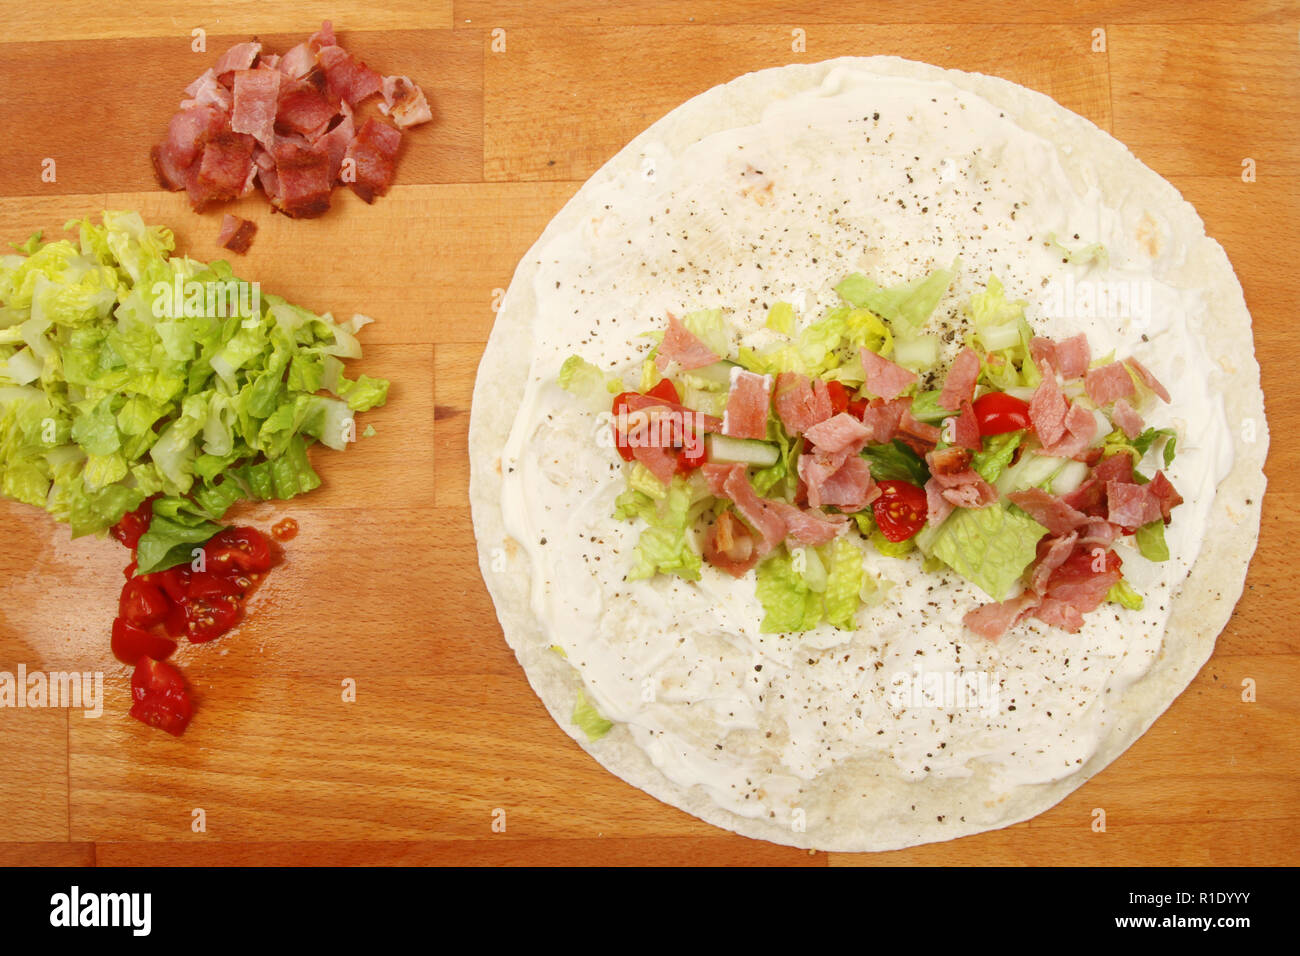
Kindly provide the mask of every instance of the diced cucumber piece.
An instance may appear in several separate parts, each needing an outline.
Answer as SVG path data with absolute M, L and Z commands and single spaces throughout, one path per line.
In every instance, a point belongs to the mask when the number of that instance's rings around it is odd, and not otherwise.
M 686 379 L 693 378 L 718 386 L 724 389 L 729 389 L 731 382 L 731 369 L 739 367 L 734 362 L 720 361 L 715 363 L 682 373 L 682 377 Z
M 716 434 L 708 434 L 706 439 L 709 462 L 728 463 L 739 463 L 761 467 L 765 467 L 775 464 L 780 456 L 779 448 L 774 444 L 759 440 L 734 438 Z
M 1051 480 L 1045 490 L 1052 494 L 1060 495 L 1069 493 L 1076 490 L 1084 481 L 1088 473 L 1088 466 L 1082 462 L 1068 459 Z
M 1013 492 L 1025 490 L 1031 487 L 1041 486 L 1052 480 L 1067 459 L 1034 454 L 1026 452 L 1016 464 L 1007 468 L 995 483 L 995 487 L 1002 496 Z

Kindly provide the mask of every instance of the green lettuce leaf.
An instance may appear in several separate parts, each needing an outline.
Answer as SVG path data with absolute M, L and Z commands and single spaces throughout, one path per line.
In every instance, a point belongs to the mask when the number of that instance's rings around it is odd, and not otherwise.
M 1107 592 L 1106 600 L 1111 603 L 1119 604 L 1131 610 L 1142 610 L 1144 606 L 1144 598 L 1133 589 L 1126 580 L 1122 579 Z
M 925 325 L 957 275 L 955 262 L 952 269 L 937 269 L 926 276 L 893 287 L 881 287 L 860 273 L 851 274 L 835 287 L 835 291 L 844 301 L 857 308 L 866 309 L 895 324 L 897 329 L 916 331 Z
M 1135 532 L 1135 542 L 1141 554 L 1146 558 L 1154 562 L 1163 562 L 1169 560 L 1170 554 L 1165 537 L 1165 526 L 1162 519 L 1158 519 L 1150 523 L 1137 528 Z
M 705 497 L 696 486 L 679 475 L 674 477 L 663 498 L 655 502 L 652 509 L 638 503 L 631 505 L 647 526 L 642 530 L 636 550 L 636 563 L 628 575 L 629 580 L 647 579 L 661 573 L 673 574 L 688 580 L 699 580 L 702 561 L 690 540 L 689 527 L 699 512 L 695 507 Z M 640 489 L 632 490 L 647 500 L 653 500 Z M 616 507 L 621 511 L 625 510 L 621 495 Z M 654 479 L 659 488 L 664 487 Z
M 606 735 L 613 726 L 612 722 L 604 718 L 598 711 L 587 699 L 583 691 L 579 689 L 571 717 L 574 724 L 585 733 L 589 740 L 594 742 Z
M 790 633 L 803 631 L 816 627 L 822 619 L 822 596 L 811 590 L 807 582 L 795 567 L 792 555 L 785 548 L 780 548 L 756 567 L 756 594 L 766 613 L 759 627 L 763 633 Z
M 1026 433 L 1022 430 L 985 437 L 982 443 L 982 450 L 972 456 L 972 467 L 986 481 L 990 483 L 996 482 L 1013 458 Z
M 896 480 L 904 480 L 923 486 L 930 476 L 928 467 L 923 459 L 912 449 L 898 438 L 887 444 L 868 444 L 861 454 L 868 461 L 873 479 L 877 481 Z
M 823 599 L 827 621 L 833 626 L 842 630 L 856 630 L 856 614 L 861 604 L 861 593 L 867 578 L 861 551 L 845 537 L 839 537 L 824 547 L 829 550 L 827 579 Z
M 1015 506 L 995 505 L 977 509 L 957 508 L 939 528 L 931 546 L 931 553 L 997 601 L 1003 600 L 1027 567 L 1036 559 L 1037 542 L 1048 530 Z

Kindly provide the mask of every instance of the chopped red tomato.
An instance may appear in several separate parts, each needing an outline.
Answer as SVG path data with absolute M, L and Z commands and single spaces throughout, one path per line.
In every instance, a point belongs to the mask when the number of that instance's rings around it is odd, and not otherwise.
M 192 573 L 189 564 L 181 564 L 165 570 L 147 575 L 148 579 L 159 586 L 173 603 L 183 602 L 188 594 L 189 584 Z
M 901 480 L 886 480 L 877 484 L 883 494 L 871 505 L 877 526 L 886 539 L 892 542 L 900 542 L 917 533 L 925 524 L 927 512 L 927 501 L 925 491 L 917 485 Z
M 169 608 L 168 599 L 158 587 L 140 577 L 133 577 L 124 584 L 119 601 L 119 617 L 138 628 L 147 628 L 163 622 Z
M 124 664 L 130 665 L 139 661 L 142 656 L 157 660 L 162 660 L 170 656 L 176 649 L 176 642 L 153 632 L 133 625 L 121 618 L 116 618 L 113 623 L 111 645 L 114 656 Z
M 152 516 L 152 498 L 149 498 L 133 511 L 127 512 L 111 530 L 112 536 L 128 548 L 133 549 L 137 546 L 139 539 L 148 529 Z
M 841 382 L 834 380 L 826 381 L 826 387 L 830 400 L 833 414 L 839 414 L 847 411 L 850 403 L 850 392 Z
M 619 429 L 618 422 L 629 414 L 627 402 L 629 396 L 639 394 L 634 392 L 624 392 L 615 397 L 612 404 L 612 411 L 615 421 L 615 425 L 613 429 L 616 447 L 621 457 L 626 461 L 634 461 L 634 455 L 631 447 L 627 442 L 626 437 Z
M 973 404 L 981 436 L 998 435 L 1031 427 L 1028 403 L 1011 395 L 1000 392 L 991 392 L 977 398 Z
M 648 396 L 661 399 L 679 405 L 681 404 L 681 399 L 678 391 L 672 382 L 668 379 L 663 379 L 658 383 L 643 394 Z
M 136 664 L 131 683 L 133 702 L 129 715 L 148 725 L 165 731 L 175 736 L 183 734 L 192 716 L 192 702 L 182 676 L 176 668 L 142 655 Z
M 251 574 L 259 574 L 268 571 L 272 567 L 273 559 L 268 540 L 256 529 L 249 527 L 224 528 L 204 546 L 207 569 L 222 574 L 228 574 L 234 571 Z
M 236 596 L 192 598 L 186 603 L 186 635 L 191 643 L 206 643 L 223 635 L 235 627 L 243 617 L 243 602 Z
M 211 571 L 204 571 L 191 573 L 185 597 L 190 600 L 199 600 L 222 597 L 239 596 L 247 589 L 247 580 L 218 574 Z
M 707 449 L 703 434 L 697 436 L 694 451 L 690 442 L 684 443 L 677 456 L 677 473 L 684 473 L 701 466 L 707 462 Z

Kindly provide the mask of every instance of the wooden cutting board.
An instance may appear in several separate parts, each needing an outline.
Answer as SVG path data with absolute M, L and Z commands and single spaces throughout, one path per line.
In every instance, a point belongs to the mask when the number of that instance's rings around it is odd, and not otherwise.
M 347 47 L 384 72 L 408 73 L 428 91 L 438 119 L 409 135 L 393 193 L 368 207 L 343 190 L 320 221 L 291 222 L 251 199 L 232 209 L 261 227 L 239 273 L 316 310 L 373 315 L 362 370 L 393 379 L 389 405 L 363 417 L 377 432 L 346 451 L 315 456 L 326 484 L 304 500 L 242 509 L 238 516 L 263 528 L 287 515 L 302 529 L 236 635 L 179 653 L 199 706 L 192 728 L 178 741 L 126 718 L 129 674 L 110 655 L 108 642 L 124 555 L 112 540 L 76 540 L 36 509 L 0 503 L 0 670 L 104 670 L 107 706 L 99 720 L 62 710 L 0 710 L 0 864 L 314 863 L 1273 864 L 1300 863 L 1300 739 L 1294 732 L 1300 683 L 1299 601 L 1291 557 L 1300 532 L 1300 496 L 1287 482 L 1298 471 L 1295 306 L 1300 297 L 1300 10 L 1293 2 L 1107 2 L 1069 6 L 991 0 L 886 4 L 795 0 L 778 4 L 487 0 L 391 0 L 376 11 L 358 0 L 292 3 L 140 0 L 123 7 L 75 0 L 7 9 L 0 31 L 0 239 L 17 242 L 103 208 L 133 208 L 174 228 L 182 252 L 216 259 L 220 213 L 199 216 L 153 184 L 147 156 L 185 87 L 231 43 L 255 34 L 282 52 L 331 16 Z M 1192 200 L 1236 267 L 1252 311 L 1273 439 L 1261 540 L 1243 598 L 1212 659 L 1187 691 L 1128 753 L 1057 807 L 1027 823 L 949 843 L 869 856 L 808 853 L 734 837 L 662 804 L 607 774 L 552 723 L 505 645 L 477 569 L 467 498 L 467 424 L 475 368 L 514 265 L 580 183 L 640 130 L 693 94 L 749 70 L 842 55 L 888 53 L 1000 75 L 1044 92 L 1110 131 Z M 207 52 L 192 52 L 193 30 L 204 29 Z M 1106 810 L 1107 832 L 1093 832 L 1094 809 Z

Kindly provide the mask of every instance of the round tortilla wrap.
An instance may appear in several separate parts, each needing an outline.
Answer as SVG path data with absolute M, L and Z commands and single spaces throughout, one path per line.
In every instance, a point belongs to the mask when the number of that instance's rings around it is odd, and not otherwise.
M 1108 134 L 1046 96 L 995 77 L 953 71 L 893 57 L 849 58 L 750 73 L 691 99 L 651 126 L 602 167 L 559 213 L 520 264 L 503 302 L 479 369 L 470 421 L 471 500 L 481 568 L 505 633 L 532 686 L 562 729 L 612 773 L 663 801 L 724 829 L 777 843 L 829 851 L 880 851 L 953 838 L 1021 822 L 1053 806 L 1116 758 L 1154 722 L 1206 662 L 1241 593 L 1247 566 L 1257 541 L 1268 437 L 1250 322 L 1240 285 L 1220 244 L 1206 236 L 1201 218 L 1176 190 Z M 868 760 L 848 759 L 819 776 L 803 799 L 818 827 L 802 833 L 760 818 L 743 817 L 717 805 L 700 787 L 685 788 L 668 779 L 620 727 L 593 743 L 570 721 L 581 680 L 565 659 L 549 650 L 550 642 L 530 608 L 531 569 L 525 554 L 507 538 L 501 511 L 500 454 L 510 432 L 528 378 L 530 329 L 538 317 L 531 279 L 552 240 L 580 227 L 594 214 L 593 195 L 600 186 L 637 170 L 648 142 L 675 155 L 712 132 L 755 124 L 769 102 L 819 85 L 834 68 L 868 71 L 879 76 L 946 81 L 984 97 L 1022 126 L 1055 144 L 1070 176 L 1089 175 L 1102 191 L 1102 202 L 1122 211 L 1128 223 L 1152 213 L 1161 226 L 1145 229 L 1155 255 L 1161 243 L 1177 243 L 1183 258 L 1173 280 L 1204 290 L 1213 330 L 1209 350 L 1224 371 L 1222 391 L 1236 456 L 1230 474 L 1219 484 L 1198 561 L 1174 601 L 1160 657 L 1114 707 L 1115 719 L 1092 758 L 1068 777 L 991 796 L 979 771 L 969 778 L 907 782 L 884 774 Z

